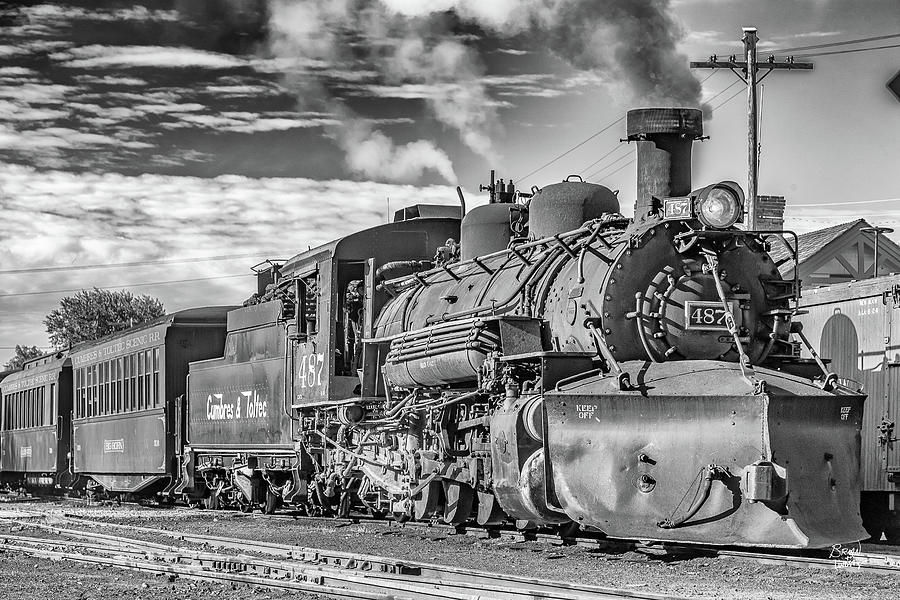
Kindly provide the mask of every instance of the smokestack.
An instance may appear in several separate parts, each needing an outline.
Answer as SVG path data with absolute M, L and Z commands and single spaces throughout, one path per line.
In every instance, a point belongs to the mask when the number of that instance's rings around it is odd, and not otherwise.
M 654 208 L 653 198 L 659 198 L 688 195 L 691 191 L 691 146 L 693 141 L 702 137 L 702 111 L 698 109 L 682 108 L 647 108 L 628 111 L 626 120 L 627 140 L 637 142 L 637 196 L 635 204 L 635 220 L 643 220 Z

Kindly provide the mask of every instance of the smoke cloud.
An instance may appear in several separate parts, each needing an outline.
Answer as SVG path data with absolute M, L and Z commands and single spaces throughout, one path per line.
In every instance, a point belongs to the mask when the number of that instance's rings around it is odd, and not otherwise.
M 337 139 L 346 155 L 347 165 L 355 172 L 374 180 L 384 179 L 395 182 L 414 183 L 427 171 L 434 171 L 450 183 L 456 183 L 457 179 L 449 156 L 429 141 L 419 140 L 398 146 L 382 132 L 371 128 L 363 120 L 350 121 L 339 129 Z
M 268 49 L 277 59 L 373 72 L 379 85 L 417 85 L 430 115 L 449 130 L 455 131 L 470 150 L 486 157 L 497 156 L 490 140 L 501 131 L 494 103 L 485 84 L 486 67 L 479 53 L 485 38 L 551 51 L 577 69 L 594 72 L 610 84 L 624 105 L 699 106 L 701 88 L 689 70 L 687 59 L 675 50 L 684 33 L 669 11 L 669 0 L 268 0 Z M 409 181 L 431 170 L 449 181 L 455 181 L 449 156 L 429 141 L 421 140 L 398 146 L 382 132 L 373 129 L 344 105 L 344 123 L 331 132 L 347 154 L 347 164 L 354 171 L 369 177 Z M 322 82 L 310 85 L 308 71 L 295 79 L 299 102 L 323 101 L 333 108 L 341 96 Z

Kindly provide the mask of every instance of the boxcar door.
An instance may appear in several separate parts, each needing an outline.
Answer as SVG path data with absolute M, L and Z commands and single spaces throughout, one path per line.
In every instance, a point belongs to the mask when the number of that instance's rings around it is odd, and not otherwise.
M 900 434 L 900 285 L 896 284 L 883 293 L 882 299 L 885 314 L 890 322 L 884 340 L 884 373 L 886 381 L 882 413 L 874 416 L 881 421 L 876 423 L 878 430 L 878 445 L 882 455 L 882 464 L 887 473 L 900 473 Z
M 804 319 L 805 330 L 814 346 L 818 344 L 820 355 L 832 361 L 828 367 L 852 387 L 858 384 L 867 395 L 862 432 L 862 463 L 864 471 L 864 479 L 871 490 L 873 483 L 880 489 L 884 484 L 881 448 L 878 443 L 878 426 L 882 418 L 886 389 L 884 362 L 884 339 L 890 327 L 891 311 L 883 305 L 880 292 L 876 291 L 859 297 L 854 290 L 849 290 L 844 298 L 810 308 L 810 315 Z

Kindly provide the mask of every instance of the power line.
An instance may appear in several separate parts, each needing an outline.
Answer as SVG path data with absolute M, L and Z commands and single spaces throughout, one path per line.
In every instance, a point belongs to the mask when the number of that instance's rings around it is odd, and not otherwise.
M 630 149 L 629 152 L 619 157 L 610 163 L 598 169 L 586 177 L 586 179 L 591 179 L 595 177 L 600 173 L 630 155 Z M 721 108 L 735 98 L 744 93 L 745 89 L 741 89 L 709 111 L 712 113 Z M 605 177 L 610 177 L 636 161 L 636 158 L 622 165 L 604 176 Z M 740 82 L 741 81 L 735 81 L 712 97 L 711 96 L 710 101 Z M 612 151 L 603 156 L 605 157 L 612 153 Z M 613 150 L 620 148 L 617 145 Z
M 608 130 L 625 119 L 625 115 L 604 127 L 587 138 L 546 163 L 530 172 L 524 176 L 519 178 L 520 183 L 548 166 L 582 146 L 589 141 Z M 601 161 L 612 153 L 612 150 L 599 159 L 579 171 L 582 172 L 586 171 Z M 713 71 L 702 80 L 700 82 L 700 86 L 715 75 L 715 71 Z
M 845 206 L 861 204 L 870 204 L 890 202 L 900 202 L 900 199 L 896 198 L 890 198 L 892 199 L 867 200 L 836 202 L 828 203 L 827 206 Z M 810 206 L 823 207 L 823 203 L 815 203 L 793 204 L 792 202 L 791 207 L 803 207 Z
M 896 217 L 900 216 L 900 213 L 896 212 L 884 212 L 880 213 L 855 214 L 851 215 L 811 215 L 793 216 L 786 213 L 784 218 L 805 219 L 857 219 L 870 217 L 887 216 L 892 216 Z
M 863 52 L 895 48 L 900 47 L 900 44 L 895 44 L 891 45 L 888 45 L 873 47 L 827 52 L 801 54 L 797 56 L 803 57 L 819 57 L 824 56 L 845 54 Z
M 278 253 L 258 252 L 244 254 L 226 255 L 171 259 L 149 260 L 117 263 L 59 266 L 4 270 L 0 270 L 0 275 L 68 271 L 74 271 L 98 269 L 159 265 L 192 262 L 205 262 L 257 257 Z
M 826 43 L 815 45 L 787 48 L 772 50 L 760 50 L 760 53 L 771 54 L 791 52 L 809 50 L 849 45 L 873 41 L 896 38 L 900 37 L 900 33 L 883 35 L 836 42 Z
M 589 175 L 588 178 L 591 179 L 600 175 L 604 171 L 624 159 L 629 157 L 633 152 L 632 148 L 625 146 L 626 152 L 621 155 L 611 162 L 599 168 Z M 620 145 L 616 150 L 622 148 Z M 608 174 L 603 177 L 609 176 Z
M 97 289 L 107 289 L 130 288 L 185 283 L 223 279 L 252 276 L 252 274 L 239 274 L 237 275 L 228 275 L 200 278 L 196 278 L 131 284 L 126 284 L 111 286 L 97 286 Z M 75 292 L 81 291 L 86 288 L 76 288 L 74 289 L 51 290 L 31 292 L 0 294 L 0 298 L 18 297 Z
M 624 115 L 611 123 L 610 123 L 590 136 L 564 152 L 518 179 L 520 185 L 525 180 L 577 149 L 596 137 L 608 130 L 625 119 Z

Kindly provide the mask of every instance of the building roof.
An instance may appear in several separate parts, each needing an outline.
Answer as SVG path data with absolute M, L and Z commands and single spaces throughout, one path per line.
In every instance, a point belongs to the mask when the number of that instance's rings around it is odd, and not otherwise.
M 854 221 L 833 226 L 799 235 L 797 240 L 798 248 L 798 264 L 802 265 L 826 246 L 851 231 L 869 226 L 868 222 L 861 218 Z M 791 271 L 792 267 L 789 250 L 782 244 L 776 244 L 771 248 L 770 255 L 781 271 L 783 275 Z
M 862 232 L 864 228 L 872 226 L 864 219 L 859 219 L 803 234 L 797 237 L 798 261 L 798 275 L 805 287 L 825 285 L 851 280 L 864 280 L 874 275 L 874 250 L 875 236 L 870 232 Z M 886 272 L 900 272 L 900 246 L 886 236 L 880 236 L 878 248 L 879 274 Z M 790 251 L 782 244 L 774 241 L 769 254 L 778 266 L 783 277 L 793 277 L 794 262 L 790 258 Z M 784 238 L 791 242 L 790 236 Z

